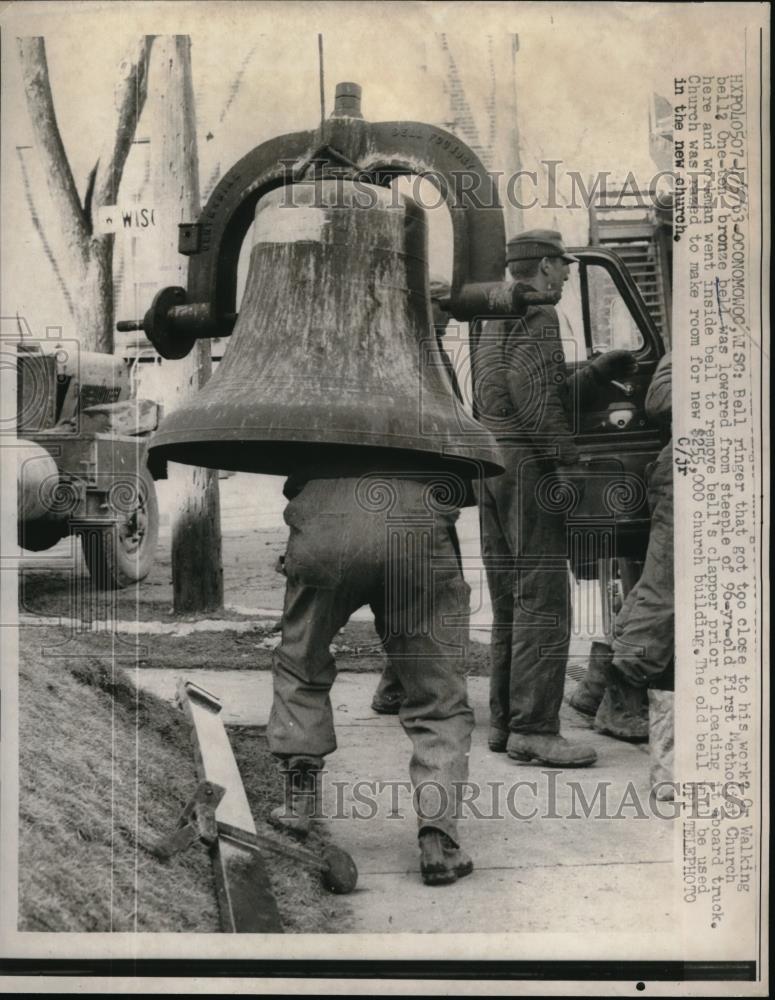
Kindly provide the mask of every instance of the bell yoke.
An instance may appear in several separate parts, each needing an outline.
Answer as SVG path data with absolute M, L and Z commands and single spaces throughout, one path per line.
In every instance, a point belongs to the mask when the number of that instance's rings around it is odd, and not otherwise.
M 410 769 L 419 824 L 422 874 L 426 884 L 445 884 L 471 872 L 473 864 L 459 846 L 456 824 L 458 789 L 466 781 L 473 717 L 463 680 L 469 625 L 469 589 L 463 578 L 454 524 L 468 483 L 504 471 L 497 440 L 456 400 L 432 331 L 424 212 L 415 202 L 385 186 L 396 175 L 429 175 L 447 200 L 453 224 L 454 266 L 448 309 L 459 321 L 494 315 L 518 317 L 530 306 L 555 298 L 505 281 L 504 224 L 493 180 L 474 154 L 454 136 L 433 126 L 409 122 L 367 123 L 360 115 L 360 87 L 340 83 L 333 114 L 318 130 L 280 136 L 255 148 L 223 177 L 196 223 L 180 226 L 179 250 L 190 257 L 187 288 L 162 289 L 141 323 L 120 325 L 143 328 L 162 357 L 183 357 L 199 337 L 232 336 L 223 360 L 204 389 L 164 419 L 150 447 L 158 458 L 208 467 L 285 475 L 289 536 L 281 642 L 274 658 L 274 698 L 268 730 L 269 747 L 282 762 L 287 798 L 274 820 L 304 836 L 316 811 L 322 758 L 337 747 L 329 693 L 336 673 L 328 645 L 357 607 L 371 605 L 380 637 L 406 693 L 398 717 L 413 746 Z M 236 311 L 237 257 L 254 222 L 248 279 L 238 316 Z

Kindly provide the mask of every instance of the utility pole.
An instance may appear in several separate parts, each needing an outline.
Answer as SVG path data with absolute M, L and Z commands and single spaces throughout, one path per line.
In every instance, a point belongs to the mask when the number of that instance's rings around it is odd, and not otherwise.
M 176 285 L 185 287 L 187 276 L 186 258 L 178 253 L 178 224 L 197 220 L 200 209 L 196 123 L 191 66 L 191 44 L 188 35 L 159 36 L 154 44 L 150 64 L 148 95 L 150 122 L 152 188 L 158 223 L 158 252 L 158 287 Z M 223 582 L 218 471 L 169 463 L 169 477 L 175 490 L 172 517 L 172 555 L 173 608 L 176 614 L 216 610 L 223 605 Z M 212 372 L 210 340 L 197 340 L 193 351 L 181 361 L 163 361 L 162 370 L 166 372 L 163 406 L 168 413 L 205 385 Z

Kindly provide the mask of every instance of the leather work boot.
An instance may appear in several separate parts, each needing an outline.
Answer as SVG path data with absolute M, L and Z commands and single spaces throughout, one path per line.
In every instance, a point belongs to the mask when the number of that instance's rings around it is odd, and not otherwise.
M 532 762 L 552 767 L 584 767 L 593 764 L 597 759 L 596 751 L 591 747 L 570 742 L 560 735 L 547 734 L 511 733 L 508 738 L 507 753 L 511 759 L 522 762 Z
M 507 749 L 507 744 L 509 733 L 494 726 L 490 726 L 488 736 L 488 746 L 490 750 L 495 753 L 505 753 Z
M 381 697 L 376 693 L 371 703 L 371 708 L 376 714 L 397 715 L 403 702 L 404 698 L 403 694 L 392 696 L 387 696 Z
M 593 641 L 591 648 L 587 669 L 583 678 L 577 685 L 569 700 L 570 706 L 582 714 L 594 718 L 604 696 L 608 669 L 612 663 L 613 651 L 607 643 L 597 641 Z
M 307 756 L 296 756 L 285 759 L 281 765 L 285 788 L 284 801 L 282 805 L 273 809 L 270 815 L 270 823 L 278 828 L 305 839 L 311 829 L 313 818 L 319 818 L 318 807 L 318 777 L 323 765 L 323 758 Z
M 384 669 L 371 703 L 371 710 L 378 714 L 397 715 L 405 697 L 405 692 L 392 666 L 388 664 Z
M 649 734 L 648 692 L 647 688 L 634 687 L 616 669 L 611 666 L 608 672 L 608 678 L 605 693 L 595 717 L 593 728 L 597 731 L 623 741 L 638 743 L 648 742 Z
M 421 856 L 421 873 L 424 884 L 432 886 L 449 884 L 473 872 L 473 862 L 469 855 L 458 847 L 454 843 L 446 834 L 436 828 L 428 828 L 421 831 L 419 837 Z

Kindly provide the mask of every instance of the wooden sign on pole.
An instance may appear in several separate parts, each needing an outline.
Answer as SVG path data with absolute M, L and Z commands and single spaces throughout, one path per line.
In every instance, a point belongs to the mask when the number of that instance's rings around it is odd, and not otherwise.
M 187 259 L 178 253 L 178 224 L 197 220 L 200 210 L 196 122 L 191 66 L 191 44 L 188 35 L 157 36 L 150 61 L 148 99 L 151 151 L 153 204 L 159 237 L 153 244 L 158 250 L 158 286 L 186 286 Z M 223 588 L 218 471 L 170 463 L 169 472 L 175 495 L 172 517 L 172 560 L 173 604 L 175 613 L 210 611 L 223 605 Z M 170 412 L 204 385 L 212 372 L 210 340 L 199 340 L 189 356 L 179 361 L 164 361 L 167 374 L 163 403 L 165 412 Z

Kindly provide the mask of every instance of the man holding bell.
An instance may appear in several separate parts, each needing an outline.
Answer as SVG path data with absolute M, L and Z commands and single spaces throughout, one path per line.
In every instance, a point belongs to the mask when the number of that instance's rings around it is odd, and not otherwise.
M 573 378 L 568 377 L 557 311 L 553 305 L 531 306 L 522 320 L 493 320 L 485 324 L 477 345 L 475 397 L 479 419 L 493 432 L 501 447 L 507 469 L 503 475 L 484 480 L 480 501 L 482 551 L 493 608 L 492 659 L 489 748 L 519 761 L 555 767 L 579 767 L 593 765 L 597 755 L 592 747 L 569 742 L 560 733 L 560 719 L 571 627 L 570 585 L 564 509 L 566 494 L 582 487 L 584 475 L 573 438 L 576 402 L 587 403 L 606 380 L 627 378 L 638 366 L 628 351 L 610 351 L 595 358 Z M 559 231 L 531 230 L 512 238 L 507 245 L 507 261 L 512 278 L 532 290 L 554 295 L 558 302 L 576 257 L 566 252 Z

